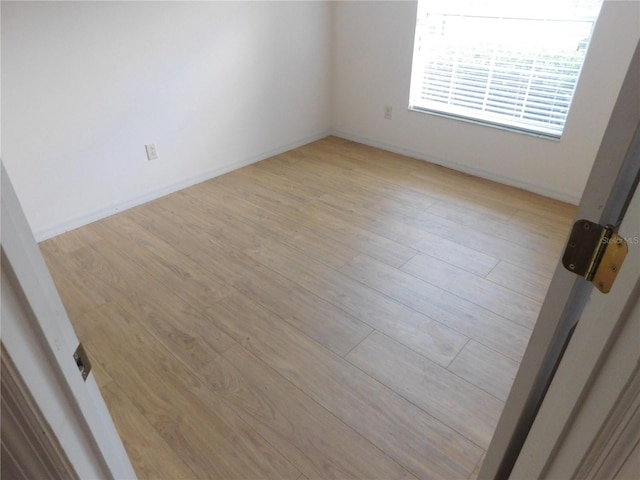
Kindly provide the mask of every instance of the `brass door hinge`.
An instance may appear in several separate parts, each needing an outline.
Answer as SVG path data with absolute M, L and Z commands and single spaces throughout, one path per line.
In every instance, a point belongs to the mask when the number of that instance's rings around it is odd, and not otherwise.
M 73 355 L 73 357 L 82 377 L 85 381 L 91 370 L 91 363 L 87 354 L 84 348 L 80 342 L 77 348 Z
M 564 267 L 591 282 L 603 293 L 609 292 L 628 252 L 627 242 L 609 226 L 604 226 L 585 220 L 578 220 L 573 227 L 562 260 Z

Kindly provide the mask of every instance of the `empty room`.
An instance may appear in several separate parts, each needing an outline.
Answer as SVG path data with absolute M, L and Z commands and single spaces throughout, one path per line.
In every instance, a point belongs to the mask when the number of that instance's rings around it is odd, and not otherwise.
M 575 401 L 563 420 L 556 419 L 563 375 L 579 357 L 585 331 L 549 326 L 580 297 L 582 319 L 594 312 L 587 306 L 627 287 L 629 266 L 620 269 L 619 286 L 592 281 L 598 264 L 577 277 L 575 261 L 561 263 L 576 217 L 607 224 L 603 231 L 626 238 L 631 262 L 636 262 L 637 236 L 626 236 L 622 215 L 636 203 L 624 201 L 619 225 L 584 213 L 613 203 L 622 181 L 631 199 L 637 182 L 627 182 L 638 107 L 637 49 L 640 38 L 640 2 L 615 0 L 471 1 L 405 1 L 1 2 L 3 397 L 4 427 L 2 469 L 7 478 L 292 479 L 447 479 L 559 477 L 570 456 L 581 416 Z M 611 435 L 585 446 L 575 470 L 614 468 L 611 458 L 632 458 Z M 587 370 L 584 384 L 597 395 L 596 370 Z M 619 460 L 619 479 L 636 464 Z M 600 423 L 593 431 L 624 432 Z M 623 312 L 612 332 L 625 330 Z M 594 188 L 599 178 L 612 186 Z M 609 366 L 606 355 L 593 364 Z M 606 351 L 616 352 L 612 336 Z

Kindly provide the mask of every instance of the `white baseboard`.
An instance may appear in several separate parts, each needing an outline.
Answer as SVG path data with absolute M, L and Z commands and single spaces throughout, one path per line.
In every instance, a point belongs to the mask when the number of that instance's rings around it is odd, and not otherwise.
M 331 135 L 402 155 L 421 160 L 475 176 L 524 190 L 574 205 L 578 205 L 580 201 L 580 197 L 561 192 L 539 185 L 533 184 L 520 180 L 460 164 L 450 160 L 434 157 L 420 152 L 364 137 L 352 134 L 338 129 L 332 131 Z
M 148 192 L 121 202 L 115 203 L 99 210 L 67 220 L 58 224 L 35 231 L 34 235 L 37 242 L 40 242 L 123 211 L 140 205 L 213 178 L 296 148 L 329 136 L 331 132 L 327 131 L 317 135 L 310 136 L 240 160 L 194 175 L 159 189 Z

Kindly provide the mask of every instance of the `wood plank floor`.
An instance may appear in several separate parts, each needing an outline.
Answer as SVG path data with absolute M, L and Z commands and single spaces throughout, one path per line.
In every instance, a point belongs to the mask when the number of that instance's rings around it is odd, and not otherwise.
M 525 348 L 575 211 L 575 207 L 522 191 L 337 138 L 329 137 L 43 242 L 41 248 L 74 325 L 93 360 L 95 375 L 139 478 L 298 479 L 470 479 L 477 473 Z

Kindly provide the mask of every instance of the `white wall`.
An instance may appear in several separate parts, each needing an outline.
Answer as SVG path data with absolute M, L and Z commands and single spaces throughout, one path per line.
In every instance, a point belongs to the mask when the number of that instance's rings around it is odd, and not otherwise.
M 339 135 L 498 180 L 572 202 L 579 199 L 633 49 L 640 35 L 640 1 L 606 0 L 564 135 L 559 142 L 407 111 L 416 1 L 364 2 L 2 2 L 2 154 L 36 238 L 40 240 L 148 200 L 334 132 Z M 145 143 L 157 143 L 160 159 L 146 161 Z M 383 120 L 384 105 L 393 106 L 393 120 Z
M 332 124 L 334 134 L 441 164 L 567 201 L 577 203 L 581 195 L 632 54 L 640 35 L 640 1 L 607 0 L 603 6 L 562 139 L 555 141 L 411 111 L 407 110 L 417 2 L 336 2 L 333 7 L 333 79 Z M 384 105 L 393 106 L 393 116 L 390 121 L 383 118 Z
M 330 76 L 331 8 L 326 2 L 53 2 L 31 3 L 2 1 L 2 80 L 3 160 L 18 193 L 31 226 L 39 240 L 251 162 L 326 135 L 330 129 Z M 147 162 L 144 146 L 156 142 L 160 159 Z

